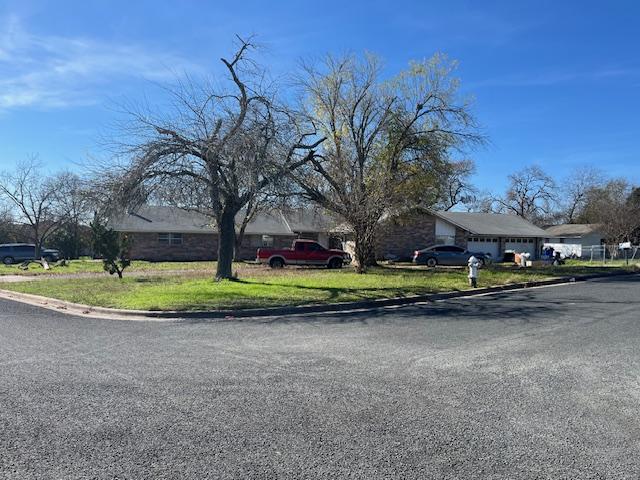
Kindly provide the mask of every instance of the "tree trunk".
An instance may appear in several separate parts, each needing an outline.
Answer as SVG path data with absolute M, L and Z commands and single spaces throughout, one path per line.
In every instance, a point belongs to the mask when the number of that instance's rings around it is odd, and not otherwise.
M 241 249 L 242 244 L 244 237 L 246 225 L 242 225 L 238 232 L 236 234 L 234 242 L 234 255 L 233 260 L 236 261 L 239 259 L 237 257 Z
M 80 241 L 79 224 L 77 220 L 74 220 L 73 229 L 73 257 L 74 259 L 78 259 L 80 255 Z
M 41 258 L 41 252 L 42 248 L 41 243 L 39 239 L 38 238 L 35 242 L 35 259 L 38 260 Z
M 354 255 L 355 253 L 356 269 L 356 273 L 365 273 L 367 268 L 368 267 L 377 265 L 375 254 L 375 245 L 374 241 L 375 235 L 375 226 L 367 225 L 352 226 L 354 231 L 355 248 Z
M 217 223 L 218 229 L 218 248 L 216 280 L 229 279 L 233 278 L 232 267 L 234 256 L 236 235 L 235 230 L 235 211 L 230 209 L 224 209 Z

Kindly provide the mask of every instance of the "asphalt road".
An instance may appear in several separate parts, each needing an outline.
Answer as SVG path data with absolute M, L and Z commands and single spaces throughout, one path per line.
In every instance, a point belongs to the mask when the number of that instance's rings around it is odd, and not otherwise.
M 634 276 L 459 300 L 373 313 L 303 318 L 206 322 L 162 323 L 83 319 L 0 300 L 0 479 L 24 479 L 337 478 L 510 478 L 640 478 L 640 276 Z

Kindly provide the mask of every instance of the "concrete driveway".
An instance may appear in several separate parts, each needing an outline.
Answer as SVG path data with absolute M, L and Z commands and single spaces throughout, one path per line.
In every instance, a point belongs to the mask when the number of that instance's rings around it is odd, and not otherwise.
M 640 478 L 640 276 L 631 276 L 354 315 L 233 321 L 157 323 L 83 319 L 0 300 L 0 479 L 281 478 L 506 478 Z

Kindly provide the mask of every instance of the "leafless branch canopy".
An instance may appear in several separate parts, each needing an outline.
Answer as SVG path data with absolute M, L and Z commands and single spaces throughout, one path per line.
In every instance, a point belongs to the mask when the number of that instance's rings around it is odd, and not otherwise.
M 509 175 L 509 187 L 503 197 L 494 197 L 497 211 L 515 214 L 535 223 L 543 223 L 552 213 L 557 200 L 556 189 L 556 184 L 553 178 L 537 166 L 531 166 Z
M 300 166 L 313 160 L 322 141 L 311 122 L 299 121 L 299 117 L 280 102 L 275 88 L 265 80 L 265 74 L 257 70 L 248 55 L 254 47 L 250 40 L 240 40 L 239 48 L 230 59 L 221 58 L 229 79 L 222 87 L 213 87 L 211 83 L 196 83 L 187 78 L 169 92 L 173 101 L 173 114 L 158 117 L 144 111 L 128 111 L 132 121 L 131 128 L 137 139 L 125 150 L 131 159 L 114 178 L 119 180 L 119 197 L 132 204 L 155 195 L 172 204 L 200 211 L 211 216 L 220 230 L 220 244 L 234 244 L 236 216 L 242 209 L 250 217 L 269 188 Z M 220 277 L 230 276 L 230 263 L 228 272 L 218 272 Z M 229 252 L 220 252 L 218 258 Z

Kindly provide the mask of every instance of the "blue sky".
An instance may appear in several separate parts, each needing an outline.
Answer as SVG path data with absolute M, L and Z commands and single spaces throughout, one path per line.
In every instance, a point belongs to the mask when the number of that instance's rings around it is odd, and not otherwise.
M 390 74 L 406 66 L 410 59 L 419 59 L 440 51 L 459 61 L 458 75 L 464 92 L 475 97 L 474 113 L 491 143 L 472 154 L 479 170 L 474 180 L 481 189 L 503 189 L 507 174 L 534 162 L 561 176 L 582 165 L 595 165 L 611 176 L 624 176 L 640 184 L 640 31 L 637 27 L 640 3 L 633 1 L 513 1 L 389 2 L 361 1 L 322 2 L 278 1 L 211 2 L 192 0 L 170 1 L 75 1 L 1 0 L 0 5 L 0 170 L 34 153 L 51 169 L 74 168 L 91 156 L 105 156 L 100 138 L 119 117 L 116 106 L 123 101 L 157 97 L 157 84 L 170 83 L 178 72 L 199 75 L 219 71 L 218 58 L 231 52 L 233 34 L 255 34 L 263 47 L 260 57 L 276 75 L 287 74 L 303 58 L 327 53 L 372 51 L 382 56 Z

